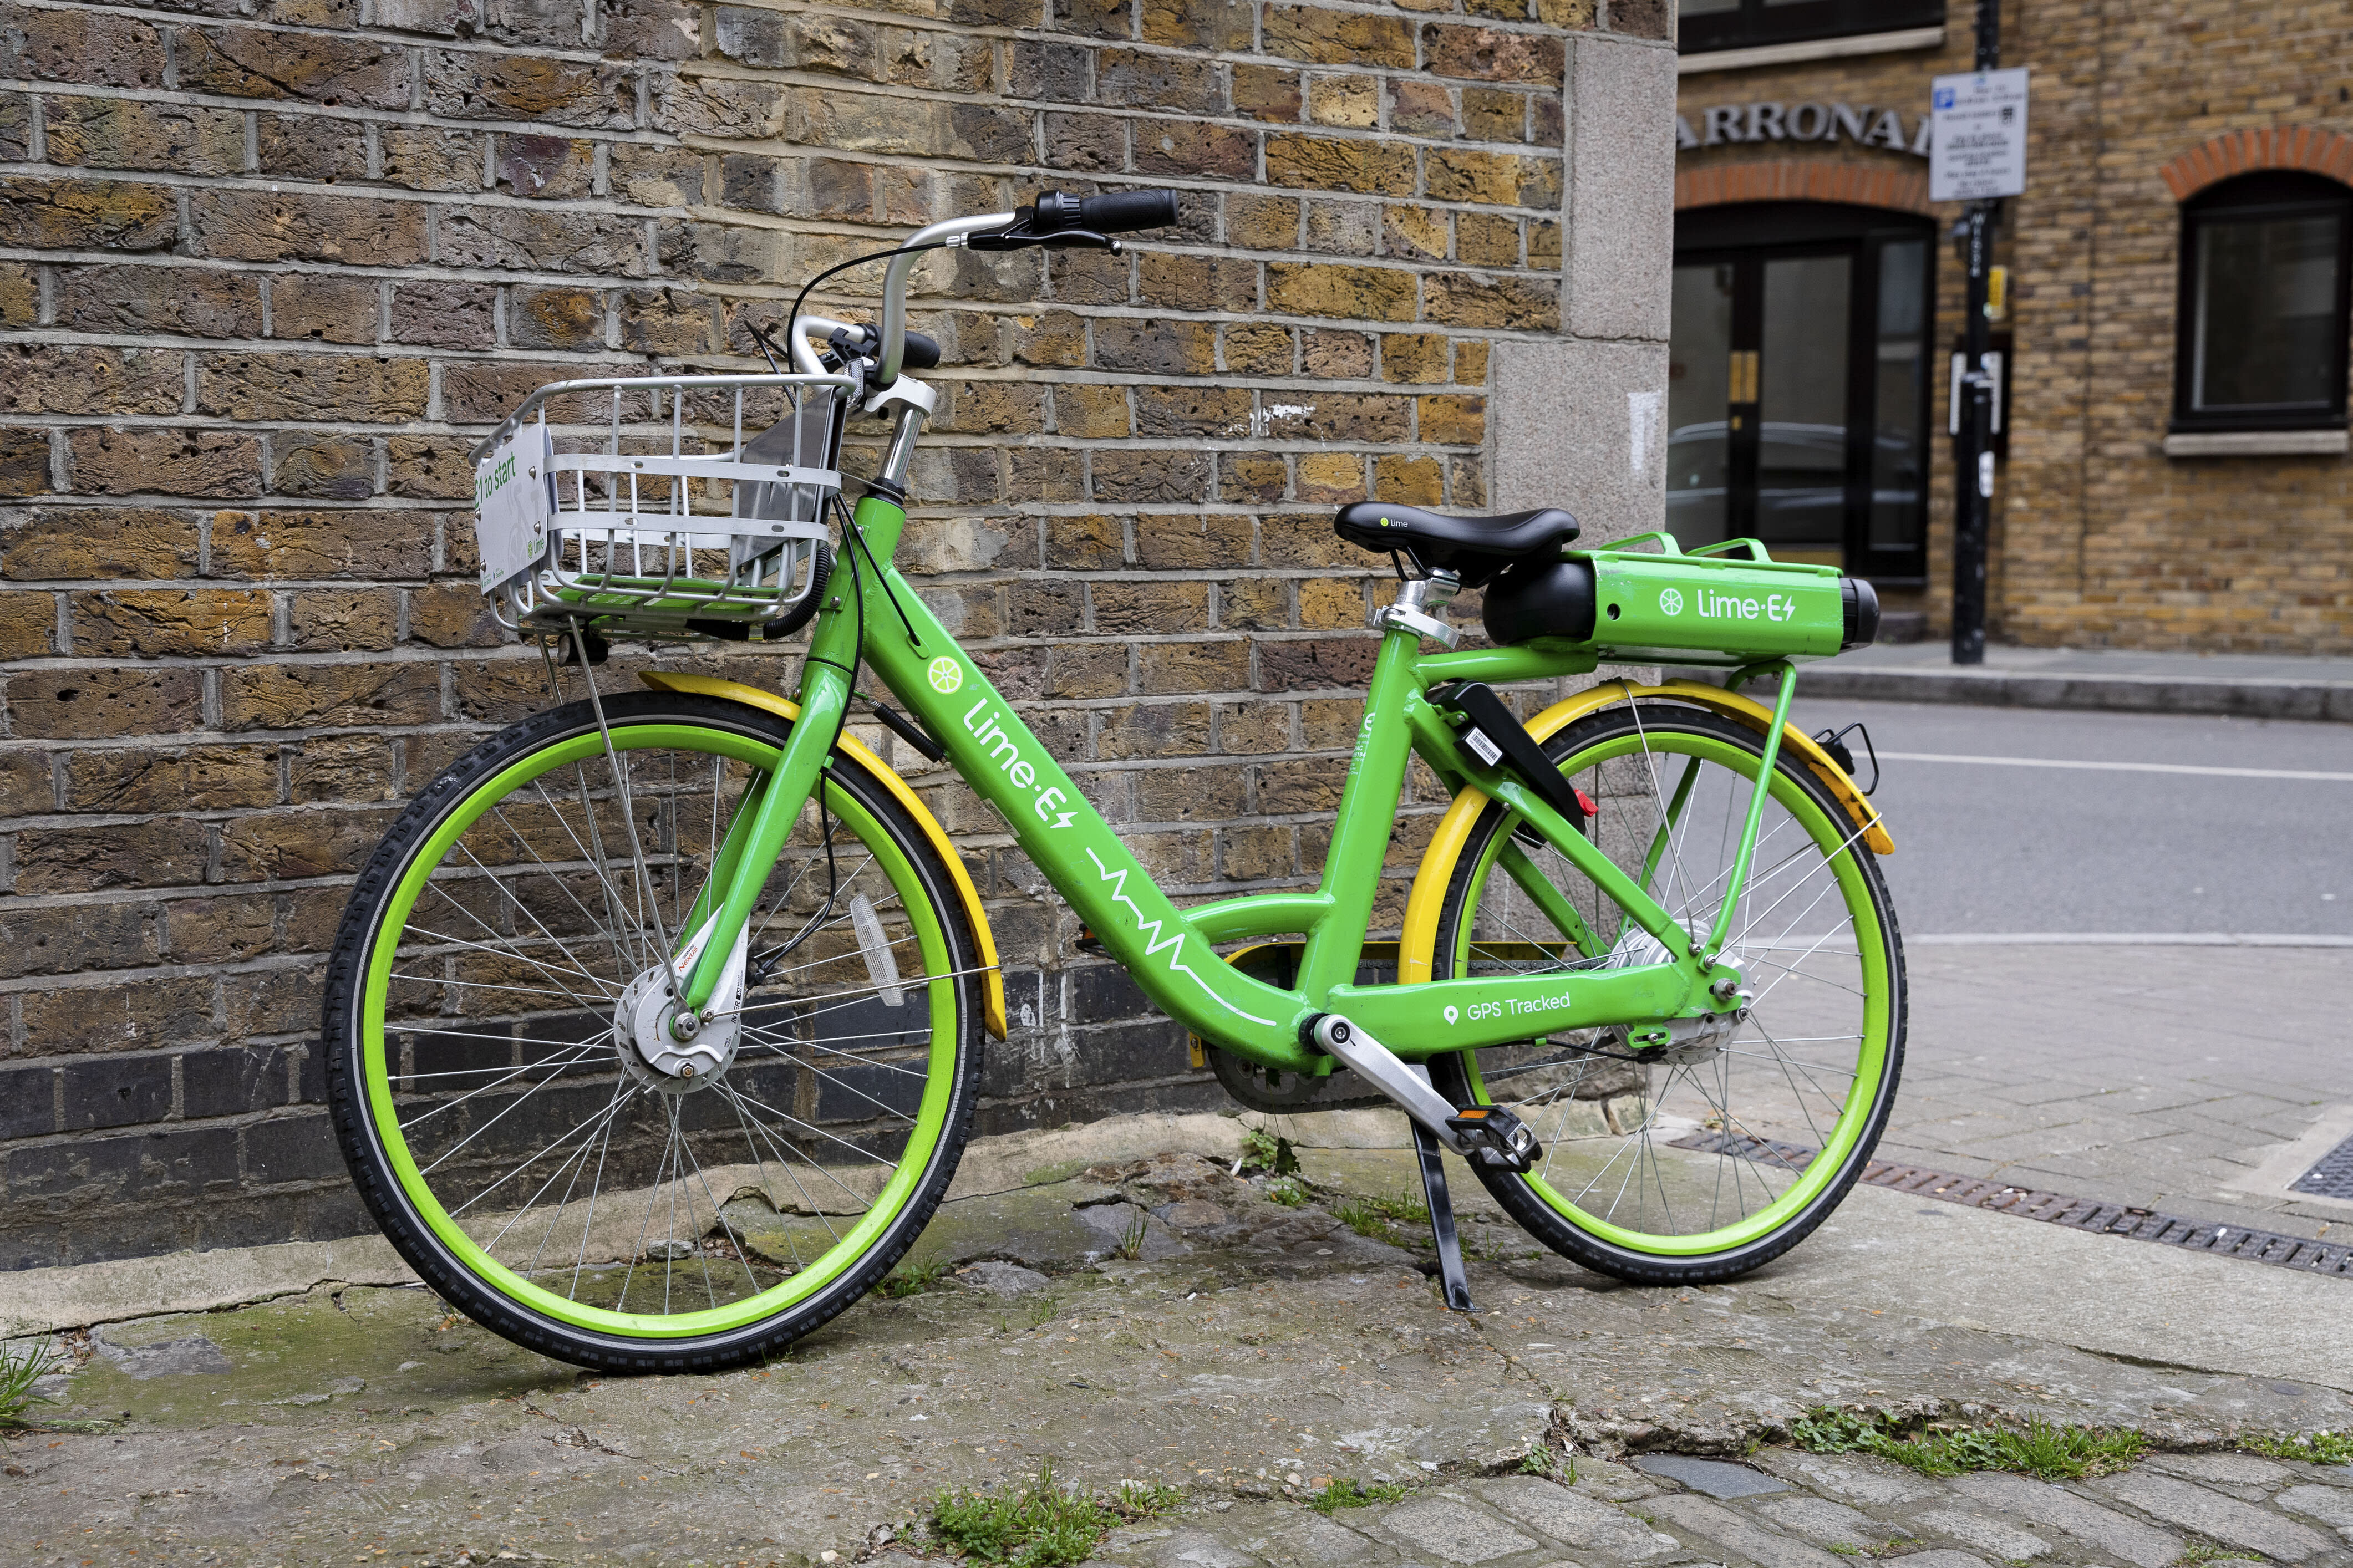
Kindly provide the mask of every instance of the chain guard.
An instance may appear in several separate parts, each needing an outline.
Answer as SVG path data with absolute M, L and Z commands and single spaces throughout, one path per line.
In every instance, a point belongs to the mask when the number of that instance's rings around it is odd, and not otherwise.
M 1266 1068 L 1204 1042 L 1201 1049 L 1217 1079 L 1232 1099 L 1248 1109 L 1270 1114 L 1290 1113 L 1312 1109 L 1318 1110 L 1387 1107 L 1392 1102 L 1378 1093 L 1325 1100 L 1324 1093 L 1345 1069 L 1336 1069 L 1334 1075 L 1324 1076 Z M 1279 1087 L 1269 1089 L 1268 1078 L 1280 1078 Z

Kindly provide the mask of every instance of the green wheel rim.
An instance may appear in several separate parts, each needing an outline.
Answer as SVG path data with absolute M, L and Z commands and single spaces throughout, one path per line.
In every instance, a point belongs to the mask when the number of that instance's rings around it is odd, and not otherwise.
M 767 1320 L 818 1293 L 864 1258 L 913 1197 L 945 1127 L 954 1089 L 957 1040 L 957 1003 L 951 945 L 918 871 L 883 825 L 849 793 L 827 781 L 828 808 L 865 847 L 901 900 L 930 979 L 908 983 L 927 994 L 931 1036 L 925 1086 L 897 1167 L 861 1217 L 820 1256 L 765 1290 L 700 1312 L 652 1313 L 609 1310 L 560 1295 L 520 1275 L 486 1251 L 449 1214 L 421 1173 L 399 1122 L 385 1048 L 385 1006 L 398 939 L 433 873 L 460 837 L 493 807 L 554 769 L 604 757 L 604 741 L 592 732 L 558 742 L 517 761 L 473 789 L 444 817 L 401 873 L 373 935 L 359 1023 L 367 1115 L 388 1165 L 419 1220 L 462 1268 L 518 1305 L 573 1327 L 624 1338 L 676 1340 L 721 1333 Z M 669 747 L 726 759 L 773 773 L 779 749 L 749 735 L 690 724 L 650 722 L 617 726 L 611 736 L 617 752 Z
M 1516 1179 L 1562 1218 L 1598 1239 L 1627 1250 L 1669 1258 L 1705 1257 L 1748 1246 L 1778 1230 L 1817 1200 L 1844 1169 L 1869 1123 L 1887 1065 L 1893 987 L 1884 934 L 1866 877 L 1857 860 L 1852 827 L 1830 816 L 1798 783 L 1778 767 L 1770 780 L 1769 798 L 1784 809 L 1825 857 L 1852 921 L 1865 980 L 1857 1064 L 1832 1133 L 1796 1181 L 1770 1203 L 1726 1226 L 1702 1232 L 1674 1236 L 1632 1229 L 1591 1214 L 1536 1173 Z M 1712 736 L 1671 729 L 1651 729 L 1603 741 L 1561 761 L 1561 771 L 1569 775 L 1645 749 L 1715 763 L 1753 784 L 1762 756 Z M 1471 873 L 1451 953 L 1456 975 L 1470 973 L 1474 912 L 1510 833 L 1513 818 L 1491 832 Z M 1465 1052 L 1463 1067 L 1479 1102 L 1492 1103 L 1476 1052 Z

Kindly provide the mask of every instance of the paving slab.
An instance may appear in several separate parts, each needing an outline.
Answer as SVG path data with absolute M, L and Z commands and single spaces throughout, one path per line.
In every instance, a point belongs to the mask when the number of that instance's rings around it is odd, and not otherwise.
M 2299 1563 L 2328 1549 L 2332 1541 L 2305 1524 L 2192 1483 L 2147 1470 L 2108 1478 L 2094 1483 L 2097 1489 L 2147 1514 L 2229 1545 L 2253 1551 L 2281 1562 Z
M 2308 1484 L 2291 1487 L 2280 1491 L 2274 1500 L 2283 1509 L 2317 1521 L 2332 1528 L 2349 1543 L 2353 1543 L 2353 1489 Z
M 1514 1477 L 1473 1484 L 1470 1489 L 1511 1518 L 1533 1527 L 1558 1543 L 1585 1553 L 1620 1563 L 1639 1563 L 1677 1554 L 1681 1550 L 1674 1538 L 1651 1529 L 1638 1517 L 1578 1492 L 1535 1477 Z
M 1799 689 L 1807 697 L 2166 713 L 2192 713 L 2311 721 L 2353 721 L 2353 659 L 2324 657 L 2173 654 L 2134 650 L 2042 648 L 1989 646 L 1978 667 L 1956 667 L 1941 643 L 1882 644 L 1803 668 Z
M 963 1266 L 922 1295 L 868 1300 L 767 1367 L 698 1378 L 589 1378 L 483 1333 L 419 1288 L 332 1284 L 240 1307 L 116 1320 L 65 1340 L 73 1363 L 53 1384 L 67 1426 L 5 1440 L 16 1489 L 5 1561 L 279 1564 L 486 1562 L 503 1550 L 563 1563 L 824 1563 L 904 1542 L 939 1489 L 1027 1484 L 1048 1463 L 1063 1481 L 1106 1491 L 1129 1479 L 1183 1488 L 1177 1516 L 1115 1533 L 1097 1557 L 1120 1568 L 1474 1563 L 1482 1568 L 1670 1568 L 1685 1562 L 1825 1568 L 1845 1551 L 2022 1558 L 2165 1568 L 2192 1535 L 2312 1568 L 2348 1563 L 2333 1500 L 2353 1494 L 2320 1468 L 2216 1453 L 2071 1489 L 2006 1477 L 1924 1478 L 1868 1458 L 1772 1448 L 1808 1405 L 1831 1403 L 1959 1420 L 2042 1418 L 2137 1426 L 2173 1447 L 2215 1448 L 2240 1432 L 2353 1427 L 2353 1374 L 2339 1346 L 2344 1285 L 1950 1207 L 1930 1226 L 1903 1194 L 1863 1188 L 1810 1243 L 1740 1283 L 1696 1289 L 1638 1289 L 1584 1272 L 1497 1227 L 1471 1267 L 1477 1317 L 1444 1313 L 1421 1269 L 1427 1244 L 1357 1236 L 1333 1216 L 1347 1196 L 1396 1193 L 1410 1180 L 1409 1154 L 1351 1112 L 1350 1148 L 1308 1152 L 1316 1201 L 1291 1209 L 1230 1172 L 1229 1155 L 1179 1149 L 1068 1168 L 999 1155 L 1024 1184 L 950 1202 L 931 1256 Z M 1614 1460 L 1628 1451 L 1737 1458 L 1788 1490 L 1722 1501 Z M 1116 1210 L 1162 1226 L 1174 1248 L 1158 1259 L 1104 1256 L 1089 1212 Z M 1302 1504 L 1336 1477 L 1408 1487 L 1405 1499 L 1323 1518 Z M 1017 1240 L 981 1257 L 990 1226 Z
M 1788 1490 L 1786 1485 L 1765 1473 L 1743 1465 L 1676 1454 L 1650 1454 L 1638 1457 L 1633 1463 L 1647 1474 L 1662 1476 L 1688 1489 L 1712 1498 L 1724 1499 L 1764 1495 Z
M 2015 1563 L 2048 1556 L 2053 1550 L 2050 1542 L 2027 1531 L 1976 1512 L 1949 1509 L 1924 1510 L 1914 1516 L 1917 1523 L 1940 1535 L 2003 1560 Z
M 1757 1506 L 1757 1511 L 1783 1531 L 1802 1536 L 1820 1545 L 1862 1549 L 1879 1542 L 1888 1533 L 1875 1521 L 1853 1508 L 1820 1498 L 1801 1495 L 1776 1497 Z
M 1749 1514 L 1696 1496 L 1670 1496 L 1652 1500 L 1646 1506 L 1658 1521 L 1682 1535 L 1694 1537 L 1760 1568 L 1837 1568 L 1841 1559 L 1810 1544 L 1772 1528 Z
M 2086 1547 L 2141 1568 L 2163 1568 L 2178 1560 L 2186 1545 L 2181 1538 L 2093 1502 L 2063 1487 L 2015 1475 L 1987 1473 L 1958 1478 L 1953 1484 L 1953 1490 L 1981 1507 L 2062 1532 Z

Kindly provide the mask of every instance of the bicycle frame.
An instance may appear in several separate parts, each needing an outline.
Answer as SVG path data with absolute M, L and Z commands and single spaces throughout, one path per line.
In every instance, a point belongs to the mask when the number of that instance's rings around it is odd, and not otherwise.
M 1425 692 L 1442 680 L 1515 681 L 1587 672 L 1598 663 L 1591 652 L 1516 647 L 1424 656 L 1412 630 L 1390 626 L 1377 655 L 1321 883 L 1314 891 L 1263 892 L 1178 910 L 892 563 L 906 514 L 875 493 L 858 503 L 828 599 L 817 616 L 798 695 L 800 718 L 775 771 L 745 794 L 680 939 L 692 931 L 685 1002 L 699 1011 L 716 989 L 736 935 L 820 775 L 850 698 L 850 671 L 860 658 L 944 747 L 957 773 L 1003 819 L 1040 871 L 1158 1006 L 1198 1036 L 1258 1063 L 1311 1074 L 1331 1071 L 1333 1059 L 1303 1042 L 1303 1026 L 1324 1012 L 1345 1015 L 1408 1061 L 1583 1026 L 1661 1022 L 1737 1006 L 1715 960 L 1742 888 L 1795 682 L 1786 661 L 1755 668 L 1779 678 L 1778 700 L 1734 870 L 1715 931 L 1691 932 L 1533 790 L 1471 756 Z M 1419 754 L 1454 790 L 1472 786 L 1502 802 L 1573 863 L 1671 955 L 1665 963 L 1559 973 L 1363 986 L 1355 982 L 1409 755 Z M 1274 987 L 1224 963 L 1214 945 L 1289 933 L 1303 939 L 1294 989 Z M 1589 934 L 1564 904 L 1555 917 L 1588 957 L 1601 958 L 1615 937 Z

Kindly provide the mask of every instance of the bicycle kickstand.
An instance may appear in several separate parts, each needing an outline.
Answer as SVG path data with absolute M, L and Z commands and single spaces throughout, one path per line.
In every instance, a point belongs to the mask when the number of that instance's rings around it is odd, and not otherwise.
M 1439 1264 L 1440 1279 L 1447 1309 L 1468 1314 L 1477 1311 L 1469 1291 L 1442 1161 L 1443 1149 L 1435 1134 L 1418 1121 L 1410 1121 Z M 1426 1079 L 1426 1068 L 1411 1069 Z

